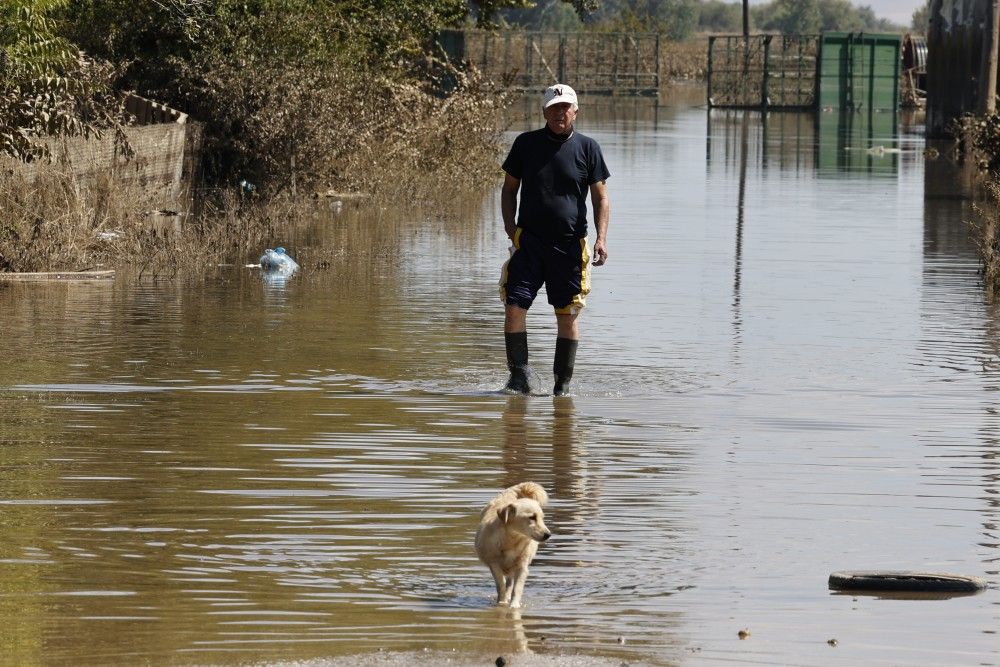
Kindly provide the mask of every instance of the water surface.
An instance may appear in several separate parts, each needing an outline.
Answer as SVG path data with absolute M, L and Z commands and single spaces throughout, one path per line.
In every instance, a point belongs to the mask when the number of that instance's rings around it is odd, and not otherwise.
M 326 227 L 280 241 L 301 257 L 316 247 L 341 248 L 329 268 L 308 267 L 287 283 L 267 283 L 246 267 L 209 267 L 203 279 L 121 276 L 112 284 L 0 285 L 0 653 L 8 664 L 211 664 L 328 659 L 385 648 L 486 665 L 499 655 L 612 657 L 634 664 L 1000 665 L 998 573 L 1000 502 L 1000 315 L 984 302 L 966 222 L 972 214 L 949 167 L 923 158 L 919 120 L 843 124 L 831 115 L 711 113 L 678 93 L 663 104 L 583 101 L 579 128 L 601 141 L 611 173 L 610 263 L 595 270 L 571 398 L 505 396 L 496 391 L 505 379 L 497 280 L 506 249 L 496 196 L 463 216 L 416 215 L 392 222 L 363 211 L 331 217 Z M 528 479 L 544 484 L 553 498 L 546 520 L 556 536 L 539 550 L 520 614 L 491 606 L 493 580 L 471 551 L 478 510 L 499 488 Z M 826 589 L 829 572 L 847 569 L 944 570 L 984 577 L 995 587 L 979 595 L 938 599 L 840 595 Z M 554 319 L 542 301 L 528 316 L 533 365 L 547 384 L 555 339 Z

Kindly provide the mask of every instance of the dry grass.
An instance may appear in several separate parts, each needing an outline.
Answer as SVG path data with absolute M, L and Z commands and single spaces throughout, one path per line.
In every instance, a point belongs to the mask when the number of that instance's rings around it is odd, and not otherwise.
M 996 302 L 996 297 L 1000 296 L 1000 181 L 992 180 L 984 184 L 986 197 L 983 202 L 974 204 L 973 208 L 978 218 L 977 222 L 971 223 L 972 233 L 979 252 L 984 289 L 989 302 Z
M 708 48 L 708 39 L 703 37 L 677 42 L 665 41 L 661 43 L 660 61 L 661 65 L 661 75 L 668 80 L 704 81 L 706 77 L 708 62 L 707 52 Z
M 8 171 L 0 176 L 0 206 L 7 214 L 0 223 L 0 270 L 14 272 L 43 271 L 73 271 L 129 265 L 157 272 L 169 272 L 258 256 L 260 251 L 287 222 L 307 218 L 316 206 L 311 200 L 281 197 L 265 201 L 243 197 L 234 191 L 214 193 L 197 216 L 162 216 L 151 209 L 152 196 L 138 183 L 123 178 L 115 170 L 97 173 L 84 184 L 77 176 L 54 165 L 40 168 L 33 179 Z
M 324 215 L 322 201 L 310 198 L 312 190 L 362 191 L 366 196 L 362 205 L 372 211 L 391 209 L 411 215 L 422 207 L 444 211 L 455 202 L 479 197 L 497 180 L 501 133 L 501 112 L 509 99 L 485 81 L 463 78 L 457 93 L 444 98 L 396 84 L 377 115 L 379 123 L 390 123 L 390 129 L 362 121 L 354 133 L 349 126 L 334 137 L 350 137 L 350 146 L 340 146 L 335 164 L 318 154 L 308 164 L 331 171 L 304 177 L 295 197 L 288 188 L 259 188 L 265 195 L 244 196 L 236 190 L 214 190 L 200 199 L 197 215 L 166 217 L 155 214 L 159 194 L 128 177 L 128 165 L 92 170 L 84 177 L 58 164 L 26 167 L 10 161 L 0 174 L 0 272 L 67 271 L 127 265 L 158 272 L 254 259 L 274 238 L 285 237 L 291 225 Z
M 398 225 L 422 219 L 444 228 L 453 220 L 467 220 L 470 211 L 478 211 L 485 191 L 473 188 L 458 196 L 455 188 L 442 188 L 432 179 L 401 178 L 398 190 L 336 204 L 344 212 L 330 216 L 335 198 L 281 195 L 269 198 L 246 196 L 235 190 L 207 192 L 197 215 L 164 216 L 150 209 L 154 198 L 140 185 L 111 172 L 96 174 L 85 185 L 73 174 L 54 166 L 40 168 L 34 181 L 9 171 L 0 175 L 0 207 L 8 213 L 0 222 L 0 271 L 19 272 L 46 271 L 72 271 L 130 266 L 155 275 L 183 273 L 195 276 L 214 264 L 255 262 L 264 247 L 273 246 L 315 223 L 336 221 L 353 242 L 361 239 L 367 247 L 350 249 L 352 253 L 368 255 L 369 262 L 399 253 Z M 337 241 L 329 248 L 307 244 L 296 258 L 302 266 L 319 271 L 334 266 L 346 246 Z M 451 231 L 460 234 L 468 225 Z M 487 156 L 495 169 L 495 156 Z
M 977 219 L 969 223 L 980 257 L 985 295 L 990 302 L 995 302 L 1000 295 L 1000 115 L 994 114 L 987 116 L 965 115 L 952 121 L 947 130 L 956 141 L 952 157 L 975 165 L 978 173 L 977 181 L 982 188 L 982 199 L 972 206 Z

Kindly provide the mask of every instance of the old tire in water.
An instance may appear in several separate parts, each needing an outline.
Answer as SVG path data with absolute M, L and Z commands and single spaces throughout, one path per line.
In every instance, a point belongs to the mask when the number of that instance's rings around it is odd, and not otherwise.
M 935 573 L 904 571 L 843 571 L 832 573 L 829 578 L 829 588 L 836 590 L 865 591 L 930 592 L 975 592 L 983 590 L 987 587 L 986 581 L 977 577 L 945 573 Z

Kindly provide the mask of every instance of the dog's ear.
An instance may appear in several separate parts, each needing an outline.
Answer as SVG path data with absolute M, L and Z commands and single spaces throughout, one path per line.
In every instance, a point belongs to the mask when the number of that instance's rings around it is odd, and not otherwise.
M 515 507 L 513 504 L 509 504 L 499 510 L 498 515 L 502 523 L 507 524 L 513 515 L 515 511 Z

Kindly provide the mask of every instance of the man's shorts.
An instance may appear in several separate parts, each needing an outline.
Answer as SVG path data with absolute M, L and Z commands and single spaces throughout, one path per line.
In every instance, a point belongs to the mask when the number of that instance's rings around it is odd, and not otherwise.
M 589 261 L 590 255 L 586 238 L 560 241 L 545 241 L 520 228 L 516 229 L 510 258 L 503 266 L 500 282 L 500 296 L 504 304 L 529 309 L 544 282 L 548 300 L 558 314 L 576 314 L 585 307 L 585 298 L 590 290 Z

